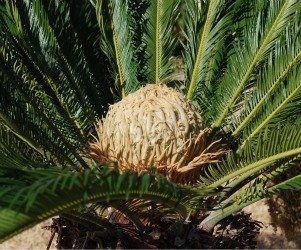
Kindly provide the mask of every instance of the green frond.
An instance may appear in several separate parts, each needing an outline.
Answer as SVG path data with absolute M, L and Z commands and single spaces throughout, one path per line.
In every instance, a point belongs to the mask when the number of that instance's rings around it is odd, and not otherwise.
M 186 206 L 189 190 L 180 187 L 170 182 L 163 176 L 147 174 L 147 173 L 139 175 L 127 172 L 120 174 L 117 172 L 102 168 L 91 170 L 87 170 L 82 173 L 41 169 L 32 170 L 15 168 L 12 177 L 5 173 L 6 169 L 3 165 L 0 170 L 4 171 L 0 180 L 1 190 L 0 207 L 0 237 L 2 241 L 43 220 L 50 217 L 75 208 L 82 204 L 87 204 L 93 202 L 109 204 L 120 199 L 124 201 L 132 199 L 152 200 L 170 207 L 181 213 L 184 217 L 188 211 Z M 11 178 L 19 174 L 19 177 L 14 184 L 7 185 L 11 182 Z
M 137 71 L 137 78 L 140 83 L 147 83 L 148 73 L 148 67 L 147 65 L 148 61 L 148 57 L 146 51 L 146 45 L 144 41 L 145 31 L 147 19 L 146 21 L 146 12 L 149 7 L 149 0 L 127 0 L 128 8 L 128 14 L 130 17 L 130 29 L 132 33 L 132 37 L 131 41 L 135 52 L 134 54 L 134 58 L 137 63 L 138 70 Z
M 300 62 L 301 56 L 301 42 L 298 36 L 298 30 L 299 22 L 296 22 L 296 27 L 292 31 L 287 33 L 283 41 L 279 41 L 276 45 L 274 50 L 269 57 L 268 61 L 267 66 L 262 68 L 259 73 L 259 79 L 255 82 L 254 86 L 256 93 L 256 95 L 249 98 L 243 108 L 242 113 L 238 119 L 233 130 L 232 135 L 236 137 L 241 134 L 245 127 L 253 121 L 255 116 L 262 111 L 264 106 L 268 103 L 270 99 L 289 74 Z M 288 86 L 291 81 L 287 81 Z
M 242 152 L 238 155 L 234 153 L 229 153 L 225 159 L 220 163 L 209 167 L 205 175 L 200 177 L 200 188 L 206 189 L 215 189 L 232 180 L 233 182 L 237 178 L 239 179 L 239 183 L 252 175 L 261 171 L 281 160 L 287 159 L 301 154 L 301 141 L 300 122 L 295 124 L 287 124 L 284 126 L 279 125 L 278 127 L 271 130 L 267 129 L 259 135 L 253 142 L 249 142 Z
M 1 122 L 2 118 L 0 113 L 0 148 L 4 149 L 9 150 L 11 151 L 10 155 L 21 155 L 24 157 L 29 157 L 30 159 L 40 163 L 47 162 L 47 157 L 45 157 L 45 153 L 42 148 L 33 141 L 31 140 L 27 134 L 22 133 L 19 129 L 15 127 L 10 124 L 4 126 Z M 52 159 L 48 159 L 49 162 Z
M 49 1 L 35 0 L 31 3 L 27 3 L 19 0 L 16 4 L 22 17 L 22 24 L 26 26 L 27 35 L 19 42 L 28 58 L 27 63 L 31 62 L 35 76 L 38 74 L 37 78 L 47 86 L 48 91 L 52 91 L 52 96 L 59 100 L 63 110 L 66 110 L 66 113 L 74 112 L 75 104 L 78 111 L 81 110 L 82 115 L 92 123 L 95 121 L 95 116 L 97 115 L 87 94 L 87 87 L 96 91 L 94 84 L 95 79 L 91 78 L 88 82 L 84 78 L 91 72 L 84 72 L 88 67 L 85 59 L 83 55 L 83 49 L 78 42 L 77 34 L 73 30 L 70 16 L 68 12 L 71 7 L 66 4 L 56 6 L 55 1 Z M 62 39 L 66 39 L 75 40 L 75 46 L 79 46 L 79 48 L 73 46 L 69 43 L 67 47 Z M 63 98 L 66 91 L 66 87 L 68 87 L 70 101 Z M 68 111 L 64 106 L 64 102 L 69 103 L 72 101 Z M 29 50 L 31 45 L 35 49 L 32 54 Z M 55 67 L 59 67 L 62 71 L 58 73 Z M 62 83 L 60 89 L 56 84 Z M 79 124 L 81 119 L 76 117 Z M 63 21 L 62 16 L 66 17 Z M 67 37 L 66 32 L 69 32 Z
M 231 153 L 220 163 L 209 167 L 204 175 L 200 177 L 200 181 L 194 189 L 198 190 L 216 191 L 212 196 L 215 200 L 215 206 L 209 216 L 201 223 L 201 227 L 205 230 L 210 231 L 217 222 L 229 215 L 273 193 L 273 188 L 270 181 L 280 174 L 299 164 L 301 155 L 301 135 L 300 131 L 301 125 L 298 119 L 294 124 L 290 123 L 272 128 L 267 128 L 252 141 L 248 142 L 245 148 L 239 154 Z M 284 184 L 283 188 L 300 189 L 299 178 L 292 178 L 288 185 Z M 204 202 L 196 196 L 191 199 L 191 206 L 197 207 L 199 203 Z
M 298 11 L 301 9 L 301 3 L 297 0 L 293 1 L 287 0 L 281 1 L 270 1 L 263 4 L 263 8 L 256 11 L 251 15 L 254 17 L 249 19 L 242 31 L 242 36 L 241 40 L 234 44 L 233 54 L 229 59 L 227 69 L 220 84 L 219 95 L 216 96 L 214 100 L 217 104 L 217 112 L 214 118 L 214 126 L 219 128 L 228 115 L 235 112 L 234 108 L 239 96 L 248 88 L 252 87 L 252 80 L 256 75 L 258 66 L 263 64 L 281 37 L 290 26 L 293 25 L 296 15 L 299 15 Z M 251 10 L 254 12 L 254 8 Z
M 51 142 L 53 143 L 53 149 L 60 147 L 62 151 L 59 154 L 63 155 L 65 151 L 65 154 L 64 158 L 70 163 L 75 159 L 85 166 L 85 164 L 75 148 L 74 139 L 69 137 L 72 130 L 68 130 L 69 124 L 65 122 L 65 128 L 63 121 L 59 115 L 56 108 L 53 104 L 48 95 L 42 92 L 34 79 L 30 79 L 30 76 L 22 64 L 18 65 L 13 61 L 7 61 L 5 65 L 0 58 L 0 66 L 2 71 L 0 74 L 2 77 L 3 81 L 0 87 L 2 90 L 0 95 L 1 97 L 1 119 L 7 126 L 11 126 L 15 133 L 21 133 L 24 139 L 24 133 L 28 134 L 27 141 L 33 140 L 42 145 Z M 46 151 L 53 151 L 46 146 Z M 50 142 L 45 142 L 47 138 Z M 65 130 L 66 134 L 62 132 Z M 44 125 L 46 122 L 47 126 Z
M 19 13 L 18 12 L 18 11 L 13 3 L 7 0 L 5 0 L 0 6 L 1 15 L 3 19 L 3 24 L 0 25 L 2 32 L 3 26 L 1 26 L 5 23 L 8 28 L 13 35 L 18 37 L 18 36 L 22 34 L 22 27 Z
M 154 0 L 149 2 L 149 6 L 146 11 L 145 15 L 146 23 L 145 28 L 144 41 L 146 45 L 146 55 L 148 58 L 148 83 L 159 83 L 163 82 L 169 76 L 171 72 L 171 63 L 170 58 L 175 47 L 176 43 L 175 34 L 174 36 L 173 30 L 177 17 L 177 12 L 180 1 L 178 0 Z
M 213 210 L 201 225 L 206 230 L 211 229 L 220 219 L 260 199 L 283 189 L 301 190 L 301 176 L 297 175 L 287 180 L 277 182 L 276 177 L 299 164 L 301 159 L 301 42 L 300 38 L 301 0 L 186 0 L 92 0 L 72 1 L 50 0 L 0 0 L 0 242 L 47 218 L 58 215 L 68 219 L 110 227 L 102 216 L 108 207 L 116 208 L 113 216 L 126 215 L 140 231 L 144 231 L 143 219 L 148 218 L 150 222 L 154 213 L 185 217 L 193 209 Z M 100 166 L 90 157 L 87 147 L 95 122 L 107 112 L 109 105 L 144 85 L 151 83 L 177 85 L 188 98 L 198 106 L 205 127 L 209 127 L 208 140 L 220 136 L 229 152 L 217 162 L 203 167 L 198 183 L 192 186 L 175 184 L 153 170 L 137 173 Z M 182 52 L 180 71 L 185 71 L 178 84 L 173 80 L 173 58 Z
M 123 97 L 139 88 L 139 83 L 137 78 L 138 72 L 138 66 L 135 60 L 135 53 L 132 41 L 133 34 L 130 27 L 130 18 L 128 14 L 129 10 L 127 3 L 125 0 L 118 1 L 114 0 L 109 1 L 109 4 L 104 1 L 100 0 L 96 2 L 96 12 L 101 34 L 100 41 L 100 45 L 102 49 L 108 57 L 112 66 L 115 83 L 122 96 Z
M 184 54 L 186 81 L 186 94 L 189 99 L 198 99 L 206 98 L 206 91 L 208 88 L 208 92 L 212 91 L 212 84 L 213 75 L 218 71 L 218 67 L 221 62 L 221 56 L 223 53 L 226 39 L 231 28 L 233 13 L 231 9 L 233 6 L 233 1 L 226 1 L 222 0 L 216 1 L 212 0 L 208 1 L 192 1 L 188 0 L 183 5 L 183 25 L 182 29 L 185 36 Z
M 295 176 L 282 182 L 273 185 L 269 184 L 269 181 L 279 174 L 284 172 L 285 167 L 287 170 L 287 165 L 282 165 L 275 170 L 270 173 L 261 175 L 255 179 L 241 190 L 234 194 L 228 198 L 229 202 L 228 204 L 232 205 L 234 203 L 238 204 L 242 204 L 251 201 L 263 198 L 268 195 L 274 194 L 276 192 L 284 189 L 288 189 L 301 190 L 301 179 L 300 175 Z M 300 162 L 300 157 L 299 160 Z
M 217 222 L 233 213 L 234 213 L 251 204 L 255 202 L 260 200 L 268 195 L 274 194 L 276 192 L 284 189 L 288 189 L 301 190 L 301 174 L 294 177 L 272 186 L 266 188 L 266 182 L 262 181 L 260 178 L 255 180 L 250 186 L 246 187 L 243 191 L 239 193 L 239 195 L 233 197 L 231 201 L 230 205 L 224 207 L 217 210 L 211 212 L 209 216 L 204 219 L 200 224 L 200 227 L 208 232 L 211 231 Z
M 284 163 L 280 161 L 275 164 L 266 166 L 259 171 L 255 169 L 250 170 L 247 175 L 242 175 L 229 183 L 225 186 L 224 191 L 221 198 L 221 206 L 225 207 L 234 202 L 240 201 L 240 203 L 252 199 L 252 197 L 262 196 L 265 192 L 265 191 L 269 186 L 270 181 L 273 181 L 279 175 L 284 173 L 288 170 L 297 166 L 300 164 L 300 154 L 290 160 Z
M 253 123 L 248 126 L 244 131 L 243 140 L 240 145 L 239 150 L 245 147 L 248 140 L 252 140 L 253 137 L 261 131 L 268 126 L 274 126 L 281 122 L 285 120 L 293 120 L 300 111 L 301 91 L 301 77 L 300 64 L 295 68 L 293 68 L 285 82 L 283 80 L 275 92 L 272 101 L 268 102 L 261 110 L 261 111 L 258 115 L 254 117 Z
M 55 164 L 63 166 L 88 167 L 85 161 L 86 154 L 85 148 L 90 130 L 97 118 L 101 117 L 113 101 L 110 84 L 111 81 L 104 62 L 105 56 L 99 47 L 99 30 L 94 9 L 88 1 L 81 3 L 80 8 L 78 3 L 59 3 L 55 0 L 48 1 L 40 0 L 30 1 L 4 1 L 0 4 L 1 8 L 0 17 L 0 88 L 1 124 L 9 129 L 18 137 L 48 159 L 55 159 Z M 75 16 L 75 9 L 79 10 Z
M 20 23 L 23 27 L 23 33 L 16 38 L 7 30 L 4 37 L 12 39 L 11 44 L 19 54 L 17 58 L 22 59 L 33 75 L 44 87 L 54 100 L 59 99 L 56 103 L 62 105 L 62 110 L 68 108 L 71 118 L 76 120 L 82 127 L 92 126 L 86 122 L 94 123 L 95 116 L 104 112 L 108 102 L 111 102 L 109 86 L 104 80 L 107 74 L 103 62 L 104 56 L 98 45 L 99 33 L 96 21 L 96 17 L 92 7 L 89 3 L 82 3 L 80 9 L 75 18 L 72 10 L 78 7 L 78 4 L 74 4 L 62 3 L 58 6 L 55 0 L 48 1 L 36 0 L 29 3 L 26 1 L 17 1 L 14 5 L 20 16 Z M 85 31 L 79 29 L 80 25 L 85 27 Z M 81 109 L 80 115 L 74 115 Z M 99 67 L 98 72 L 93 67 Z M 83 34 L 89 31 L 90 35 Z M 101 87 L 103 91 L 98 90 Z M 94 33 L 94 37 L 90 36 Z
M 301 190 L 301 175 L 297 175 L 274 186 L 268 189 L 269 193 L 274 193 L 280 190 L 291 189 L 297 190 Z

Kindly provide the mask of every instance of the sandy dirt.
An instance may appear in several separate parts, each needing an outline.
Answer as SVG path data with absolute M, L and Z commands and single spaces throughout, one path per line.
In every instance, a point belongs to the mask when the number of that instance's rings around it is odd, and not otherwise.
M 0 245 L 0 249 L 10 249 L 8 250 L 17 249 L 24 249 L 28 250 L 33 249 L 46 249 L 50 238 L 51 236 L 51 232 L 52 231 L 43 229 L 44 226 L 48 226 L 51 225 L 51 219 L 49 219 L 22 233 L 12 238 L 1 244 Z M 50 249 L 56 249 L 55 244 L 55 238 L 53 241 Z
M 264 225 L 258 238 L 258 248 L 287 249 L 301 249 L 301 232 L 295 236 L 292 240 L 288 241 L 285 237 L 282 228 L 274 228 L 271 224 L 271 220 L 270 216 L 268 212 L 268 206 L 266 205 L 264 200 L 262 200 L 245 208 L 244 211 L 252 214 L 253 219 L 259 220 L 264 223 Z M 12 238 L 4 243 L 0 245 L 0 249 L 46 249 L 48 243 L 51 236 L 51 232 L 41 228 L 51 224 L 51 219 L 43 222 L 31 229 L 26 231 L 19 235 Z M 55 249 L 55 240 L 54 238 L 50 249 Z
M 286 239 L 283 229 L 279 228 L 280 227 L 274 228 L 271 224 L 271 219 L 270 215 L 268 211 L 269 207 L 265 204 L 265 200 L 261 200 L 243 209 L 246 213 L 251 213 L 251 217 L 256 220 L 260 221 L 264 224 L 262 229 L 257 240 L 257 247 L 261 249 L 263 248 L 267 249 L 268 248 L 273 249 L 277 248 L 278 249 L 301 249 L 301 231 L 294 236 L 293 239 L 289 240 Z

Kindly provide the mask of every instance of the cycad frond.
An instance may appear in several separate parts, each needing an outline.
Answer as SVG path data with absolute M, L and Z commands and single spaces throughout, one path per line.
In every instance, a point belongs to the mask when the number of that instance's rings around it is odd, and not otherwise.
M 33 161 L 38 162 L 41 164 L 49 162 L 55 162 L 55 160 L 51 160 L 51 158 L 47 160 L 47 156 L 45 154 L 44 150 L 34 141 L 30 139 L 30 137 L 18 128 L 14 127 L 17 126 L 6 121 L 4 126 L 1 121 L 3 117 L 2 117 L 0 113 L 0 148 L 3 149 L 9 150 L 11 155 L 20 155 L 24 157 L 29 157 Z
M 228 205 L 233 206 L 235 203 L 239 205 L 255 201 L 265 197 L 265 196 L 273 194 L 278 191 L 285 189 L 301 190 L 301 175 L 298 175 L 284 181 L 272 185 L 268 182 L 282 172 L 286 168 L 287 168 L 289 164 L 284 164 L 286 165 L 282 165 L 275 170 L 270 173 L 261 175 L 253 180 L 249 185 L 247 185 L 242 189 L 232 195 L 228 199 Z
M 264 189 L 268 186 L 267 183 L 274 180 L 278 176 L 295 167 L 300 163 L 300 154 L 288 161 L 284 163 L 281 161 L 277 161 L 279 162 L 273 164 L 269 163 L 261 167 L 261 170 L 256 169 L 252 169 L 246 174 L 240 176 L 231 181 L 225 186 L 224 190 L 221 195 L 220 200 L 222 201 L 220 205 L 223 207 L 233 203 L 233 200 L 236 201 L 238 196 L 241 197 L 238 199 L 244 199 L 244 197 L 251 197 L 245 193 L 245 189 L 249 187 L 250 192 L 255 192 L 257 196 L 262 194 Z
M 263 198 L 268 195 L 275 193 L 277 191 L 284 189 L 290 189 L 301 190 L 301 174 L 270 187 L 265 187 L 265 185 L 262 181 L 257 182 L 255 181 L 251 186 L 247 188 L 237 197 L 235 197 L 235 201 L 230 205 L 224 208 L 211 212 L 210 215 L 203 220 L 200 225 L 201 228 L 207 231 L 211 231 L 216 224 L 222 217 L 226 217 L 235 212 L 240 210 L 245 207 Z
M 210 231 L 219 220 L 279 190 L 282 188 L 301 190 L 300 177 L 292 178 L 287 184 L 279 185 L 279 189 L 270 185 L 270 181 L 281 174 L 300 164 L 301 150 L 301 136 L 300 129 L 301 127 L 300 120 L 296 120 L 295 123 L 284 124 L 272 127 L 268 127 L 252 140 L 247 142 L 244 148 L 237 153 L 231 153 L 221 163 L 214 166 L 210 166 L 203 176 L 200 177 L 199 186 L 196 187 L 196 193 L 198 190 L 204 192 L 207 188 L 208 192 L 215 190 L 221 192 L 214 196 L 216 207 L 205 220 L 201 222 L 200 226 L 205 230 Z M 202 201 L 197 196 L 191 199 L 191 206 L 197 206 Z
M 292 69 L 286 81 L 282 82 L 275 92 L 272 101 L 268 102 L 261 110 L 261 112 L 254 119 L 253 123 L 248 126 L 244 131 L 243 140 L 240 146 L 240 150 L 243 148 L 248 140 L 252 140 L 252 138 L 266 127 L 269 126 L 277 126 L 281 121 L 288 120 L 292 120 L 300 113 L 301 93 L 301 77 L 300 64 L 296 68 Z
M 165 213 L 170 213 L 178 219 L 195 209 L 214 210 L 201 224 L 210 228 L 223 217 L 275 191 L 288 188 L 301 189 L 301 175 L 280 183 L 274 182 L 274 177 L 292 168 L 301 160 L 301 42 L 300 38 L 301 0 L 186 0 L 83 0 L 79 1 L 41 0 L 0 0 L 0 241 L 42 220 L 58 214 L 68 219 L 79 219 L 79 223 L 91 221 L 96 214 L 100 216 L 99 224 L 107 207 L 113 207 L 113 215 L 120 216 L 123 212 L 142 234 L 147 233 L 143 223 L 156 224 L 154 217 L 163 218 Z M 194 178 L 201 174 L 198 183 L 192 186 L 175 184 L 155 171 L 161 171 L 172 177 L 177 166 L 186 161 L 192 164 L 179 170 L 190 170 Z M 95 122 L 107 112 L 109 105 L 134 91 L 128 104 L 118 103 L 99 124 L 103 125 L 98 131 L 100 150 L 88 152 L 88 145 Z M 176 86 L 172 73 L 174 57 L 177 53 L 182 49 L 181 68 L 185 72 L 178 85 L 189 100 L 183 101 L 179 93 L 169 95 L 165 85 Z M 159 83 L 145 92 L 135 91 L 148 83 Z M 107 162 L 111 168 L 100 166 L 92 159 L 92 154 L 102 163 Z M 227 149 L 229 154 L 214 158 Z M 208 160 L 201 161 L 204 154 L 208 155 Z M 175 29 L 182 25 L 181 32 Z
M 25 28 L 22 36 L 18 43 L 24 51 L 23 56 L 27 55 L 26 65 L 31 65 L 30 69 L 39 82 L 43 83 L 54 100 L 61 99 L 59 103 L 63 106 L 62 109 L 65 110 L 64 103 L 69 109 L 70 115 L 73 119 L 77 118 L 79 124 L 84 127 L 88 126 L 87 121 L 93 123 L 98 110 L 100 110 L 99 106 L 94 101 L 98 100 L 98 102 L 103 103 L 99 97 L 104 95 L 99 95 L 96 100 L 92 99 L 90 93 L 98 93 L 97 87 L 98 81 L 92 73 L 88 64 L 89 59 L 87 54 L 73 27 L 73 19 L 71 19 L 70 12 L 71 5 L 66 3 L 60 5 L 56 5 L 55 1 L 48 1 L 36 0 L 30 3 L 26 3 L 26 1 L 17 1 L 15 4 L 21 16 L 21 23 Z M 81 115 L 74 116 L 75 110 L 81 110 Z M 65 98 L 67 92 L 70 99 Z
M 233 6 L 233 2 L 221 0 L 217 1 L 194 1 L 188 0 L 183 5 L 183 26 L 182 28 L 186 39 L 184 49 L 184 53 L 186 81 L 186 94 L 189 99 L 196 99 L 202 103 L 203 102 L 202 98 L 209 98 L 205 95 L 212 91 L 212 76 L 218 69 L 224 49 L 226 39 L 231 27 L 233 13 L 231 9 Z
M 149 6 L 145 14 L 146 22 L 146 28 L 145 32 L 144 39 L 146 46 L 146 55 L 148 58 L 148 83 L 158 83 L 163 82 L 168 77 L 171 72 L 171 63 L 170 58 L 174 49 L 175 49 L 176 41 L 175 37 L 173 33 L 174 24 L 177 17 L 176 11 L 179 5 L 180 1 L 178 0 L 154 0 L 149 2 Z
M 26 142 L 47 158 L 54 158 L 57 165 L 82 166 L 88 167 L 82 158 L 86 156 L 85 147 L 89 131 L 98 117 L 104 114 L 108 106 L 113 100 L 109 87 L 109 75 L 103 65 L 104 54 L 99 48 L 99 33 L 94 8 L 87 2 L 81 4 L 80 10 L 75 17 L 72 10 L 77 9 L 78 3 L 62 3 L 58 5 L 55 0 L 49 1 L 35 0 L 30 3 L 26 1 L 7 1 L 1 2 L 0 24 L 1 35 L 0 42 L 0 75 L 1 123 L 8 127 L 22 140 Z M 85 27 L 87 31 L 82 30 L 81 25 Z M 88 30 L 90 35 L 84 35 Z
M 300 176 L 296 176 L 283 182 L 276 184 L 270 185 L 269 182 L 276 176 L 284 172 L 290 167 L 297 165 L 295 163 L 294 165 L 288 164 L 284 164 L 269 173 L 260 175 L 259 177 L 255 178 L 247 185 L 242 189 L 232 195 L 228 199 L 230 204 L 235 203 L 233 202 L 240 203 L 245 203 L 251 200 L 260 198 L 264 198 L 266 195 L 274 193 L 282 189 L 301 189 Z M 293 163 L 293 161 L 290 162 Z
M 298 176 L 295 176 L 276 185 L 268 189 L 269 194 L 270 193 L 274 193 L 280 190 L 289 189 L 301 190 L 301 175 L 296 175 Z
M 288 0 L 282 1 L 272 1 L 262 4 L 264 8 L 257 10 L 253 8 L 252 18 L 245 21 L 249 24 L 243 28 L 241 41 L 234 45 L 233 54 L 229 59 L 229 63 L 226 71 L 220 84 L 219 94 L 213 101 L 217 102 L 217 112 L 214 118 L 214 126 L 219 127 L 223 123 L 225 118 L 231 113 L 236 112 L 233 108 L 237 102 L 239 95 L 245 90 L 248 85 L 252 86 L 252 80 L 256 75 L 258 66 L 264 62 L 271 51 L 275 46 L 287 28 L 291 26 L 294 22 L 296 15 L 299 15 L 301 4 L 298 0 L 292 1 Z
M 132 199 L 153 200 L 166 206 L 171 207 L 185 216 L 187 212 L 187 208 L 186 204 L 189 190 L 180 187 L 170 182 L 162 176 L 147 174 L 147 173 L 139 175 L 132 173 L 126 172 L 122 174 L 103 168 L 92 170 L 87 170 L 81 173 L 76 172 L 40 169 L 30 170 L 28 166 L 22 169 L 15 167 L 13 173 L 7 174 L 13 167 L 6 168 L 5 164 L 1 164 L 1 195 L 0 202 L 1 206 L 0 213 L 0 237 L 2 241 L 43 220 L 50 217 L 77 207 L 83 204 L 94 202 L 102 202 L 110 207 L 110 202 L 121 200 L 125 201 Z M 6 183 L 10 183 L 9 187 Z
M 73 131 L 68 122 L 65 121 L 58 111 L 57 107 L 52 102 L 50 98 L 46 93 L 42 91 L 40 87 L 21 62 L 11 60 L 4 63 L 0 57 L 1 76 L 3 81 L 0 87 L 2 90 L 0 95 L 2 100 L 1 105 L 2 113 L 1 118 L 2 122 L 10 127 L 13 123 L 15 127 L 11 127 L 15 133 L 20 133 L 23 138 L 25 133 L 28 135 L 27 141 L 33 140 L 34 141 L 43 147 L 44 146 L 46 151 L 54 153 L 55 148 L 60 148 L 62 152 L 56 152 L 60 155 L 63 155 L 67 162 L 79 161 L 84 166 L 86 165 L 77 151 L 75 145 L 79 145 L 80 141 L 73 140 L 76 138 L 81 139 L 78 137 L 74 136 Z
M 201 176 L 200 183 L 200 187 L 211 189 L 217 188 L 227 182 L 232 181 L 236 178 L 240 178 L 240 182 L 244 180 L 246 176 L 248 177 L 264 169 L 268 166 L 281 160 L 301 154 L 301 139 L 300 122 L 296 124 L 288 124 L 282 127 L 280 126 L 276 129 L 271 130 L 267 129 L 259 135 L 253 143 L 249 142 L 247 146 L 240 152 L 240 156 L 230 152 L 227 157 L 220 163 L 209 167 L 205 176 Z
M 134 47 L 132 43 L 133 34 L 130 25 L 130 18 L 128 14 L 129 10 L 127 3 L 125 0 L 118 1 L 114 0 L 109 1 L 109 4 L 105 1 L 100 0 L 96 2 L 96 10 L 100 31 L 102 35 L 100 38 L 100 43 L 101 47 L 108 57 L 113 69 L 113 75 L 117 89 L 118 89 L 122 97 L 138 89 L 139 83 L 137 78 L 138 72 L 138 66 L 135 60 L 135 54 Z
M 274 50 L 270 55 L 266 66 L 260 70 L 258 79 L 254 85 L 255 90 L 252 92 L 256 93 L 246 101 L 242 110 L 242 113 L 238 119 L 232 132 L 233 136 L 237 136 L 242 133 L 245 127 L 254 120 L 254 116 L 259 113 L 262 112 L 263 108 L 275 94 L 276 91 L 294 68 L 300 63 L 301 57 L 301 43 L 299 35 L 300 18 L 299 16 L 292 30 L 288 30 L 284 38 L 277 43 Z M 290 85 L 290 80 L 287 80 L 287 85 Z

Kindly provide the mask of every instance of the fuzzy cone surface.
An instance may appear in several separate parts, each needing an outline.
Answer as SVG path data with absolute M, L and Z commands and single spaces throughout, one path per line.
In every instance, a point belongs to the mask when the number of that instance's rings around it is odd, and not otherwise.
M 168 176 L 173 180 L 177 182 L 184 183 L 193 182 L 197 179 L 199 167 L 204 164 L 215 161 L 216 157 L 222 152 L 216 146 L 216 141 L 210 144 L 206 138 L 206 130 L 203 126 L 201 117 L 194 105 L 181 94 L 175 90 L 162 85 L 154 84 L 150 84 L 131 94 L 130 94 L 120 101 L 111 106 L 105 118 L 99 121 L 96 128 L 97 136 L 96 142 L 90 143 L 91 156 L 102 163 L 115 162 L 121 170 L 129 169 L 139 172 L 154 167 L 160 172 Z

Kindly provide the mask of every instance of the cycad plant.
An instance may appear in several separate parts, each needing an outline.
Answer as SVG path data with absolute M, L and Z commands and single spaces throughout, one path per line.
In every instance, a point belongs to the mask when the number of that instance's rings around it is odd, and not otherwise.
M 155 221 L 154 217 L 171 215 L 175 220 L 188 222 L 198 214 L 204 218 L 198 226 L 209 233 L 220 220 L 254 202 L 281 189 L 301 189 L 301 174 L 279 182 L 271 181 L 278 175 L 292 168 L 300 162 L 301 152 L 301 30 L 301 0 L 108 0 L 63 0 L 0 0 L 0 11 L 0 202 L 0 236 L 1 242 L 47 218 L 57 215 L 78 222 L 87 223 L 110 230 L 115 226 L 109 216 L 118 214 L 131 223 L 137 232 L 147 233 L 145 228 Z

